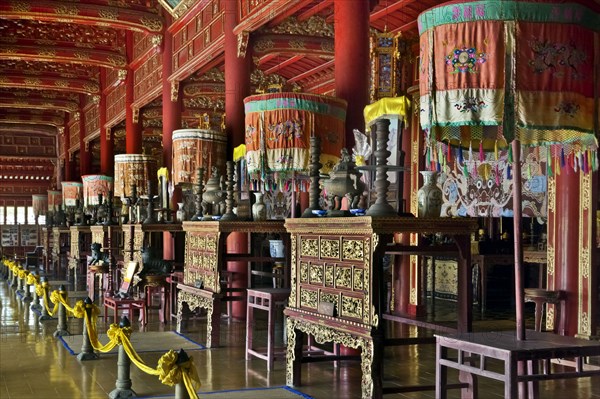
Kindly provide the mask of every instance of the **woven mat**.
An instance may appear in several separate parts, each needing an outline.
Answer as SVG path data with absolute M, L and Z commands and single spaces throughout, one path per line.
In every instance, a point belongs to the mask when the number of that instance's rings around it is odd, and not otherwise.
M 309 399 L 313 399 L 311 396 L 304 394 L 289 387 L 268 387 L 266 388 L 252 388 L 236 390 L 231 390 L 208 392 L 198 392 L 198 396 L 202 398 L 206 397 L 212 399 L 297 399 L 302 398 Z M 156 398 L 167 399 L 174 399 L 174 395 L 166 395 L 162 396 L 141 397 L 137 399 L 152 399 Z
M 150 352 L 166 352 L 172 349 L 175 350 L 183 349 L 187 351 L 205 349 L 205 346 L 190 339 L 184 335 L 173 331 L 167 332 L 154 332 L 132 333 L 130 340 L 137 353 Z M 72 355 L 76 355 L 81 351 L 83 335 L 74 335 L 70 336 L 59 337 L 65 347 Z M 103 344 L 107 344 L 109 340 L 106 334 L 100 334 L 98 340 Z M 118 346 L 110 352 L 105 354 L 118 354 Z

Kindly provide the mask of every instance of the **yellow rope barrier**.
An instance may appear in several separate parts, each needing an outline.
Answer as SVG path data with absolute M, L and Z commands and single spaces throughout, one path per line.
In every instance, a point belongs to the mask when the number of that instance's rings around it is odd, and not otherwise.
M 39 277 L 38 276 L 31 273 L 27 275 L 26 282 L 27 285 L 37 285 Z
M 50 300 L 54 305 L 53 309 L 51 310 L 48 303 L 48 299 L 47 290 L 45 289 L 48 285 L 47 281 L 42 283 L 43 291 L 44 305 L 49 315 L 49 316 L 53 317 L 56 312 L 57 312 L 59 303 L 57 297 L 58 295 L 59 297 L 58 291 L 54 291 L 51 293 Z

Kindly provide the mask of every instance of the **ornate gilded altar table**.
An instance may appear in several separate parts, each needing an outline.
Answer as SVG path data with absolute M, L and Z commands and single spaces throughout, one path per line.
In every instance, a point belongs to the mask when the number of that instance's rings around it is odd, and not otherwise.
M 221 300 L 241 300 L 244 296 L 230 296 L 234 292 L 246 293 L 244 288 L 223 288 L 222 282 L 226 281 L 227 261 L 264 261 L 272 258 L 253 253 L 245 254 L 228 254 L 226 248 L 226 240 L 228 235 L 233 232 L 239 232 L 251 234 L 258 233 L 279 234 L 284 241 L 285 248 L 289 248 L 288 237 L 283 220 L 270 220 L 268 221 L 219 221 L 183 222 L 183 229 L 186 233 L 184 275 L 184 281 L 176 286 L 180 290 L 178 297 L 177 331 L 182 333 L 183 311 L 183 303 L 187 304 L 190 310 L 197 308 L 207 309 L 207 339 L 206 346 L 210 348 L 219 346 L 221 308 Z
M 361 348 L 361 368 L 363 372 L 361 386 L 363 398 L 380 398 L 384 392 L 391 393 L 394 389 L 383 388 L 381 367 L 383 358 L 384 333 L 382 312 L 386 309 L 383 270 L 383 257 L 388 250 L 393 248 L 394 252 L 425 254 L 436 249 L 405 246 L 388 246 L 393 240 L 393 234 L 397 232 L 412 233 L 442 233 L 452 237 L 459 253 L 458 330 L 470 331 L 472 321 L 472 299 L 470 257 L 470 234 L 477 229 L 477 220 L 440 218 L 434 219 L 390 217 L 382 218 L 365 216 L 358 217 L 300 219 L 286 219 L 286 227 L 291 236 L 292 262 L 290 306 L 285 310 L 288 335 L 286 385 L 297 386 L 301 384 L 301 373 L 303 334 L 312 334 L 318 343 L 335 342 L 350 348 Z

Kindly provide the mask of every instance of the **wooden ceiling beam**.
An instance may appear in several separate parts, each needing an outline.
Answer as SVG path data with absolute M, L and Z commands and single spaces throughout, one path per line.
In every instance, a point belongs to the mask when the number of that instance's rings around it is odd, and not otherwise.
M 282 12 L 282 13 L 278 15 L 269 22 L 268 26 L 271 27 L 277 26 L 279 24 L 289 17 L 294 15 L 298 11 L 312 3 L 312 0 L 303 0 Z
M 332 67 L 334 64 L 334 60 L 330 60 L 316 67 L 296 76 L 289 79 L 288 78 L 288 82 L 292 83 L 296 82 L 296 83 L 312 75 L 320 72 Z
M 147 32 L 161 34 L 163 27 L 163 19 L 150 7 L 146 11 L 114 6 L 106 6 L 90 3 L 75 3 L 68 1 L 20 0 L 16 8 L 13 2 L 5 1 L 0 2 L 0 13 L 3 19 L 19 20 L 24 19 L 34 19 L 40 21 L 60 22 L 64 23 L 66 19 L 71 23 L 98 26 L 109 26 L 116 29 L 123 29 L 142 33 Z
M 324 0 L 319 2 L 318 3 L 318 4 L 307 10 L 301 13 L 297 16 L 298 21 L 302 21 L 308 19 L 314 15 L 324 10 L 333 6 L 333 0 Z
M 389 6 L 386 1 L 386 6 L 380 10 L 371 14 L 370 17 L 370 23 L 378 20 L 384 18 L 390 14 L 396 12 L 402 8 L 415 2 L 417 0 L 401 0 L 392 2 Z
M 266 75 L 267 74 L 277 73 L 279 71 L 295 63 L 305 57 L 303 56 L 305 55 L 298 55 L 289 58 L 285 61 L 281 62 L 274 66 L 264 71 Z

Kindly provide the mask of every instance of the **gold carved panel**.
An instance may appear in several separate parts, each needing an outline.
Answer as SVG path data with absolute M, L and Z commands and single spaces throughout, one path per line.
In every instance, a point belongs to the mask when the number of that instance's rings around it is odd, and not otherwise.
M 317 291 L 300 288 L 300 306 L 302 307 L 306 307 L 314 309 L 317 309 L 317 301 L 318 293 Z
M 334 265 L 330 264 L 325 264 L 325 286 L 332 287 L 334 286 Z
M 364 244 L 362 240 L 349 240 L 343 239 L 342 246 L 342 260 L 363 260 L 364 256 Z
M 303 257 L 318 257 L 319 254 L 319 250 L 318 239 L 311 239 L 301 238 L 301 247 L 300 256 Z
M 352 289 L 352 268 L 348 267 L 338 266 L 335 270 L 335 288 L 343 288 Z
M 354 291 L 362 291 L 364 287 L 364 273 L 363 269 L 357 268 L 356 267 L 353 271 L 353 287 L 352 287 Z
M 362 319 L 363 313 L 363 301 L 361 298 L 357 298 L 346 296 L 342 294 L 341 300 L 342 302 L 340 316 L 345 317 L 349 317 L 358 319 Z
M 323 239 L 322 237 L 320 244 L 320 256 L 323 258 L 340 259 L 340 240 Z
M 322 285 L 324 281 L 324 278 L 323 265 L 315 264 L 311 264 L 310 267 L 310 273 L 309 277 L 310 281 L 310 284 L 317 285 Z
M 309 264 L 305 262 L 300 262 L 300 282 L 303 283 L 308 283 L 309 281 Z

